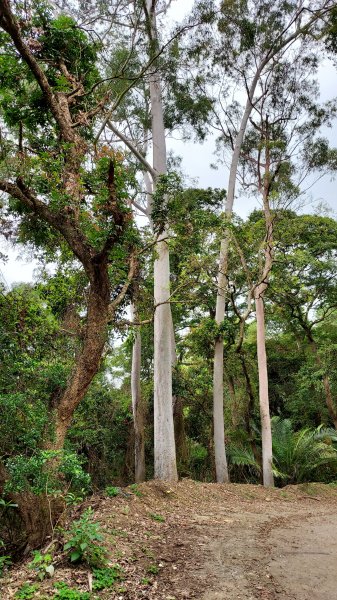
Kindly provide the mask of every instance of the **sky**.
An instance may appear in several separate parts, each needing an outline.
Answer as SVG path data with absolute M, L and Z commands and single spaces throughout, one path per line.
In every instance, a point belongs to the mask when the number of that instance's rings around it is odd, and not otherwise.
M 197 180 L 200 187 L 216 187 L 227 188 L 228 171 L 224 166 L 215 171 L 209 165 L 214 162 L 215 138 L 211 136 L 202 144 L 192 142 L 184 142 L 176 137 L 167 139 L 168 149 L 182 157 L 182 168 L 184 173 L 193 180 Z M 25 258 L 22 248 L 13 248 L 7 243 L 1 245 L 0 250 L 8 256 L 8 261 L 4 264 L 0 262 L 0 278 L 9 286 L 15 282 L 24 281 L 32 281 L 37 265 L 29 258 Z M 337 203 L 336 182 L 327 176 L 311 187 L 307 200 L 307 204 L 302 208 L 306 212 L 312 212 L 319 203 L 323 203 L 331 207 L 332 211 L 337 215 Z M 327 101 L 337 94 L 337 69 L 326 59 L 321 68 L 319 74 L 319 81 L 321 92 L 321 101 Z M 193 0 L 173 0 L 168 16 L 172 23 L 181 21 L 193 5 Z M 233 209 L 243 217 L 247 216 L 256 205 L 256 201 L 249 198 L 244 197 L 237 200 Z M 337 147 L 337 126 L 323 133 L 329 138 L 332 145 Z

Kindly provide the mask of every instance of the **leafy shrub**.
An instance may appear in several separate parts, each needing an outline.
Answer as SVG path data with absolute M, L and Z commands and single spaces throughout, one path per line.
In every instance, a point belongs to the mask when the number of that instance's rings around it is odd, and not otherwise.
M 111 587 L 115 582 L 123 580 L 122 570 L 119 565 L 114 565 L 113 567 L 109 567 L 102 569 L 93 569 L 93 577 L 94 575 L 93 584 L 93 590 L 100 590 Z
M 59 582 L 54 584 L 57 591 L 53 597 L 53 600 L 90 600 L 90 592 L 82 592 L 75 589 L 70 588 L 65 582 Z
M 100 531 L 100 527 L 99 523 L 93 521 L 93 510 L 89 507 L 83 514 L 79 520 L 74 521 L 70 529 L 66 533 L 66 537 L 67 541 L 64 546 L 64 550 L 68 553 L 71 562 L 85 562 L 92 567 L 102 567 L 106 562 L 106 550 L 96 542 L 103 542 L 103 537 Z
M 84 472 L 80 460 L 76 454 L 65 451 L 55 451 L 41 450 L 28 457 L 21 454 L 7 460 L 6 467 L 10 477 L 5 486 L 5 492 L 9 492 L 20 493 L 25 491 L 29 491 L 37 495 L 46 492 L 50 494 L 61 493 L 60 486 L 61 486 L 60 475 L 72 490 L 77 490 L 88 491 L 90 484 L 90 475 Z M 57 466 L 55 469 L 55 461 L 57 461 Z
M 67 452 L 63 451 L 62 459 L 59 470 L 61 474 L 63 474 L 67 482 L 70 484 L 71 490 L 80 492 L 81 493 L 87 493 L 90 487 L 91 480 L 90 475 L 83 470 L 82 462 L 77 454 L 71 452 Z
M 8 555 L 2 555 L 4 556 L 0 556 L 0 577 L 2 577 L 4 570 L 12 564 L 11 557 Z
M 41 440 L 47 422 L 46 405 L 39 399 L 34 397 L 34 406 L 27 394 L 16 392 L 8 392 L 6 393 L 0 393 L 0 411 L 4 416 L 0 425 L 1 448 L 3 453 L 17 451 L 15 452 L 34 451 Z M 22 367 L 27 369 L 28 358 Z M 39 368 L 35 362 L 34 367 L 35 371 Z M 0 343 L 3 341 L 0 330 Z M 0 352 L 0 360 L 3 358 Z
M 337 431 L 330 429 L 326 429 L 319 427 L 316 429 L 305 428 L 298 431 L 294 432 L 292 424 L 289 419 L 282 419 L 278 417 L 273 417 L 272 421 L 273 441 L 273 455 L 274 475 L 284 483 L 299 483 L 317 480 L 323 481 L 330 477 L 335 478 L 337 473 L 337 451 L 332 443 L 337 441 Z
M 108 486 L 105 488 L 105 492 L 108 497 L 113 497 L 117 496 L 120 492 L 119 488 L 117 487 L 112 486 Z
M 256 482 L 258 476 L 261 470 L 260 464 L 258 464 L 251 448 L 248 444 L 243 442 L 238 444 L 232 443 L 227 446 L 227 453 L 231 477 L 231 481 L 235 481 Z
M 337 471 L 337 449 L 333 446 L 337 439 L 337 432 L 333 429 L 318 427 L 317 429 L 305 428 L 295 432 L 290 419 L 284 419 L 274 416 L 272 420 L 273 466 L 273 475 L 281 485 L 301 483 L 313 481 L 327 481 L 331 479 L 336 479 Z M 251 449 L 231 444 L 228 448 L 229 462 L 234 465 L 247 467 L 252 473 L 259 474 L 260 468 L 252 453 Z
M 143 494 L 139 489 L 139 488 L 137 484 L 131 484 L 129 487 L 133 494 L 137 496 L 138 497 L 142 497 L 143 495 Z
M 64 498 L 67 506 L 75 506 L 83 502 L 84 498 L 86 495 L 86 490 L 83 488 L 77 492 L 70 492 L 70 491 L 65 494 Z
M 191 472 L 192 477 L 196 479 L 204 479 L 205 475 L 209 470 L 209 454 L 207 449 L 201 444 L 193 440 L 189 440 L 189 464 Z
M 53 559 L 52 554 L 43 554 L 39 551 L 34 551 L 33 556 L 34 556 L 33 560 L 29 563 L 28 567 L 36 572 L 38 579 L 43 580 L 48 574 L 51 578 L 54 573 L 54 566 L 52 565 Z
M 24 583 L 16 593 L 15 596 L 18 600 L 30 600 L 34 598 L 36 593 L 38 589 L 38 585 L 34 584 Z

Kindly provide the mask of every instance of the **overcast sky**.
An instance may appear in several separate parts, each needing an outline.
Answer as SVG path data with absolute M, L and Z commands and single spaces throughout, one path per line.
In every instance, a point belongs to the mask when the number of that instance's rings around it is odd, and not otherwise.
M 210 137 L 202 145 L 191 142 L 181 142 L 175 135 L 175 139 L 168 138 L 168 148 L 183 158 L 182 167 L 187 176 L 197 179 L 199 187 L 215 187 L 226 188 L 228 173 L 224 167 L 214 170 L 209 166 L 214 160 L 214 138 Z M 22 257 L 22 250 L 13 250 L 9 245 L 1 246 L 3 252 L 7 254 L 10 260 L 5 264 L 0 263 L 0 277 L 4 278 L 8 285 L 20 281 L 31 281 L 33 277 L 33 272 L 36 266 L 32 260 Z M 336 182 L 329 177 L 325 177 L 312 187 L 308 196 L 308 204 L 302 209 L 310 213 L 319 202 L 323 202 L 330 206 L 335 213 L 337 213 L 337 205 Z M 327 59 L 320 69 L 319 78 L 321 93 L 321 100 L 325 101 L 337 94 L 337 70 Z M 179 22 L 189 12 L 194 0 L 173 0 L 169 15 L 171 20 Z M 254 208 L 254 202 L 248 198 L 244 198 L 236 202 L 235 211 L 244 217 Z M 332 129 L 324 132 L 329 138 L 332 145 L 337 146 L 336 126 Z

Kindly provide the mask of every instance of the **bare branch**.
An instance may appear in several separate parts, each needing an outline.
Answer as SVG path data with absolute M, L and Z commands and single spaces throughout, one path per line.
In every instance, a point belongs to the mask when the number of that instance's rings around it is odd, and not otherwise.
M 156 176 L 155 171 L 143 155 L 138 149 L 134 143 L 121 132 L 117 129 L 110 119 L 106 122 L 109 128 L 130 150 L 139 161 L 151 175 L 154 180 Z
M 110 303 L 109 308 L 109 319 L 111 322 L 114 318 L 114 314 L 116 309 L 123 300 L 129 288 L 134 277 L 138 267 L 138 263 L 135 252 L 132 252 L 130 259 L 130 263 L 129 270 L 127 278 L 120 291 L 116 298 Z

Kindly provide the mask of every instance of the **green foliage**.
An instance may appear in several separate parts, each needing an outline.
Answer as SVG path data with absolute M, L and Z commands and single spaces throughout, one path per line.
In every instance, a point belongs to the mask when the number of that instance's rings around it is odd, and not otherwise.
M 112 587 L 117 581 L 123 580 L 123 571 L 120 566 L 117 564 L 111 567 L 107 567 L 102 569 L 93 568 L 93 589 L 98 591 L 104 589 Z
M 82 489 L 77 492 L 67 492 L 64 496 L 65 501 L 67 506 L 75 506 L 83 502 L 87 492 L 83 487 Z
M 60 394 L 65 385 L 72 362 L 69 358 L 75 345 L 64 343 L 59 335 L 59 324 L 50 306 L 38 287 L 24 284 L 15 287 L 9 292 L 0 295 L 0 408 L 3 414 L 0 426 L 0 441 L 1 454 L 7 456 L 24 455 L 27 459 L 38 450 L 45 436 L 51 435 L 51 421 L 50 406 Z
M 332 53 L 335 59 L 337 52 L 337 8 L 333 7 L 329 12 L 329 16 L 327 25 L 325 31 L 325 41 L 327 49 Z
M 53 577 L 54 572 L 54 566 L 52 565 L 53 559 L 52 555 L 48 553 L 43 555 L 40 551 L 34 551 L 33 554 L 34 556 L 32 561 L 27 566 L 36 573 L 36 577 L 41 581 L 47 576 Z
M 159 514 L 154 513 L 150 513 L 149 516 L 150 516 L 152 520 L 162 523 L 165 522 L 165 518 Z
M 113 497 L 118 496 L 120 492 L 120 488 L 113 486 L 107 486 L 105 489 L 105 494 L 109 497 Z
M 287 397 L 285 407 L 287 411 L 291 416 L 292 421 L 296 427 L 300 427 L 303 422 L 311 428 L 323 423 L 327 425 L 329 422 L 329 416 L 327 408 L 324 401 L 324 391 L 322 378 L 323 374 L 323 369 L 318 369 L 317 365 L 313 362 L 313 357 L 309 355 L 306 359 L 302 360 L 302 363 L 298 369 L 293 375 L 289 383 L 293 382 L 294 387 L 293 392 Z
M 157 565 L 153 564 L 147 568 L 148 573 L 152 574 L 153 575 L 157 575 L 159 572 L 159 567 Z
M 93 520 L 93 510 L 89 507 L 79 519 L 74 521 L 69 529 L 65 533 L 66 542 L 64 545 L 64 549 L 69 557 L 71 562 L 85 562 L 91 567 L 102 567 L 106 562 L 106 550 L 96 542 L 102 542 L 104 538 L 100 530 L 100 525 Z
M 53 494 L 62 492 L 60 475 L 68 486 L 68 490 L 83 490 L 88 491 L 90 484 L 90 478 L 89 474 L 84 472 L 79 458 L 76 454 L 65 451 L 55 451 L 41 450 L 29 457 L 22 455 L 18 455 L 11 458 L 6 461 L 6 467 L 10 477 L 5 486 L 5 493 L 11 492 L 18 493 L 25 491 L 30 491 L 36 495 L 46 493 Z
M 252 467 L 253 473 L 258 474 L 262 468 L 256 463 L 256 460 L 251 449 L 247 447 L 232 444 L 227 447 L 228 456 L 230 464 L 241 467 Z
M 69 587 L 66 583 L 62 582 L 58 582 L 53 586 L 58 590 L 53 596 L 53 600 L 90 600 L 91 594 L 88 592 L 82 592 L 75 589 Z
M 184 189 L 183 183 L 180 175 L 173 171 L 165 175 L 161 175 L 158 179 L 155 192 L 152 199 L 153 204 L 152 211 L 152 218 L 155 226 L 155 230 L 159 233 L 163 231 L 165 224 L 169 225 L 174 228 L 183 243 L 186 238 L 190 239 L 192 231 L 194 236 L 193 243 L 198 249 L 201 240 L 205 231 L 215 229 L 219 226 L 220 222 L 217 212 L 222 206 L 225 195 L 225 190 L 211 188 L 205 189 L 200 189 L 194 188 Z
M 139 489 L 138 485 L 136 484 L 131 484 L 129 487 L 133 494 L 138 497 L 142 497 L 143 495 L 143 494 Z
M 190 440 L 189 447 L 189 465 L 191 472 L 192 477 L 196 479 L 204 479 L 209 468 L 209 453 L 206 447 L 199 443 L 194 440 Z
M 98 73 L 95 67 L 96 58 L 97 44 L 90 43 L 88 38 L 82 29 L 78 27 L 75 21 L 71 18 L 65 15 L 61 15 L 50 22 L 45 24 L 45 30 L 39 41 L 42 45 L 41 54 L 52 61 L 59 61 L 61 57 L 65 61 L 69 71 L 78 77 L 83 77 L 85 86 L 89 84 L 97 77 Z M 69 91 L 68 87 L 62 89 L 62 85 L 67 85 L 67 80 L 62 84 L 62 78 L 60 77 L 55 82 L 58 91 Z
M 37 591 L 39 587 L 38 584 L 34 584 L 24 583 L 16 593 L 15 596 L 18 600 L 30 600 L 34 598 Z
M 215 341 L 220 337 L 224 337 L 227 343 L 229 342 L 233 343 L 235 339 L 235 334 L 237 330 L 236 324 L 232 319 L 226 318 L 223 321 L 219 326 L 213 318 L 206 317 L 199 320 L 197 326 L 191 327 L 188 341 L 193 344 L 194 350 L 201 353 L 199 354 L 205 353 L 206 349 L 209 348 L 213 349 Z
M 333 444 L 337 441 L 337 434 L 335 430 L 320 428 L 314 429 L 304 428 L 296 432 L 293 429 L 292 422 L 288 419 L 282 419 L 278 417 L 273 417 L 272 422 L 273 444 L 273 456 L 274 474 L 283 484 L 309 482 L 314 480 L 319 481 L 325 481 L 331 478 L 335 478 L 337 471 L 337 450 Z
M 89 89 L 98 78 L 98 71 L 96 66 L 97 52 L 98 46 L 90 42 L 87 36 L 70 17 L 62 15 L 52 20 L 50 10 L 41 10 L 42 4 L 35 5 L 32 17 L 29 21 L 23 13 L 21 19 L 21 30 L 22 34 L 29 45 L 34 44 L 34 50 L 40 62 L 44 64 L 46 76 L 55 92 L 68 92 L 72 90 L 69 79 L 59 66 L 61 60 L 70 74 L 82 80 L 84 88 Z M 9 125 L 14 126 L 21 120 L 31 130 L 33 138 L 34 127 L 43 124 L 46 128 L 46 138 L 50 132 L 48 128 L 50 120 L 45 99 L 40 89 L 23 61 L 18 58 L 7 38 L 4 42 L 7 51 L 2 60 L 2 71 L 1 92 L 3 104 L 4 115 Z M 95 98 L 95 94 L 83 99 L 81 103 L 77 103 L 76 109 L 88 109 Z
M 83 470 L 83 460 L 77 454 L 66 451 L 62 451 L 62 457 L 59 469 L 60 473 L 70 485 L 71 490 L 74 490 L 83 494 L 87 494 L 90 488 L 90 484 L 91 480 L 90 475 Z
M 172 72 L 168 74 L 168 91 L 164 109 L 164 120 L 166 129 L 172 129 L 178 127 L 183 128 L 186 136 L 191 136 L 191 130 L 196 136 L 198 140 L 204 140 L 207 134 L 207 129 L 209 117 L 215 102 L 213 98 L 207 95 L 203 87 L 206 82 L 202 75 L 196 76 L 194 80 L 186 78 L 184 82 L 176 77 L 177 72 L 176 65 L 180 58 L 178 53 L 177 57 L 171 56 L 170 64 L 173 66 Z
M 130 397 L 127 389 L 117 389 L 110 380 L 102 372 L 93 383 L 89 392 L 83 400 L 77 410 L 69 434 L 69 440 L 73 448 L 84 449 L 84 453 L 87 457 L 87 467 L 91 475 L 93 485 L 101 489 L 110 486 L 111 481 L 127 481 L 128 474 L 125 463 L 125 451 L 128 441 L 132 418 L 130 411 Z M 111 372 L 110 360 L 106 364 L 107 371 Z M 87 419 L 90 413 L 91 418 Z
M 11 557 L 8 555 L 0 555 L 0 578 L 3 576 L 4 572 L 12 563 Z M 4 547 L 4 543 L 3 540 L 0 539 L 0 552 L 3 547 Z
M 0 394 L 0 407 L 4 418 L 0 428 L 1 432 L 3 432 L 1 448 L 3 453 L 9 452 L 9 448 L 20 451 L 34 451 L 42 437 L 48 419 L 45 404 L 38 399 L 33 403 L 33 398 L 26 397 L 30 394 L 20 393 L 10 393 L 6 394 Z M 31 363 L 30 368 L 34 368 Z
M 218 60 L 228 69 L 232 67 L 235 59 L 245 60 L 248 67 L 248 59 L 252 60 L 257 48 L 260 55 L 278 47 L 282 42 L 287 25 L 292 13 L 296 8 L 294 3 L 281 0 L 274 2 L 267 0 L 257 2 L 252 5 L 245 0 L 222 0 L 221 5 L 221 12 L 217 27 L 222 34 L 223 48 Z

